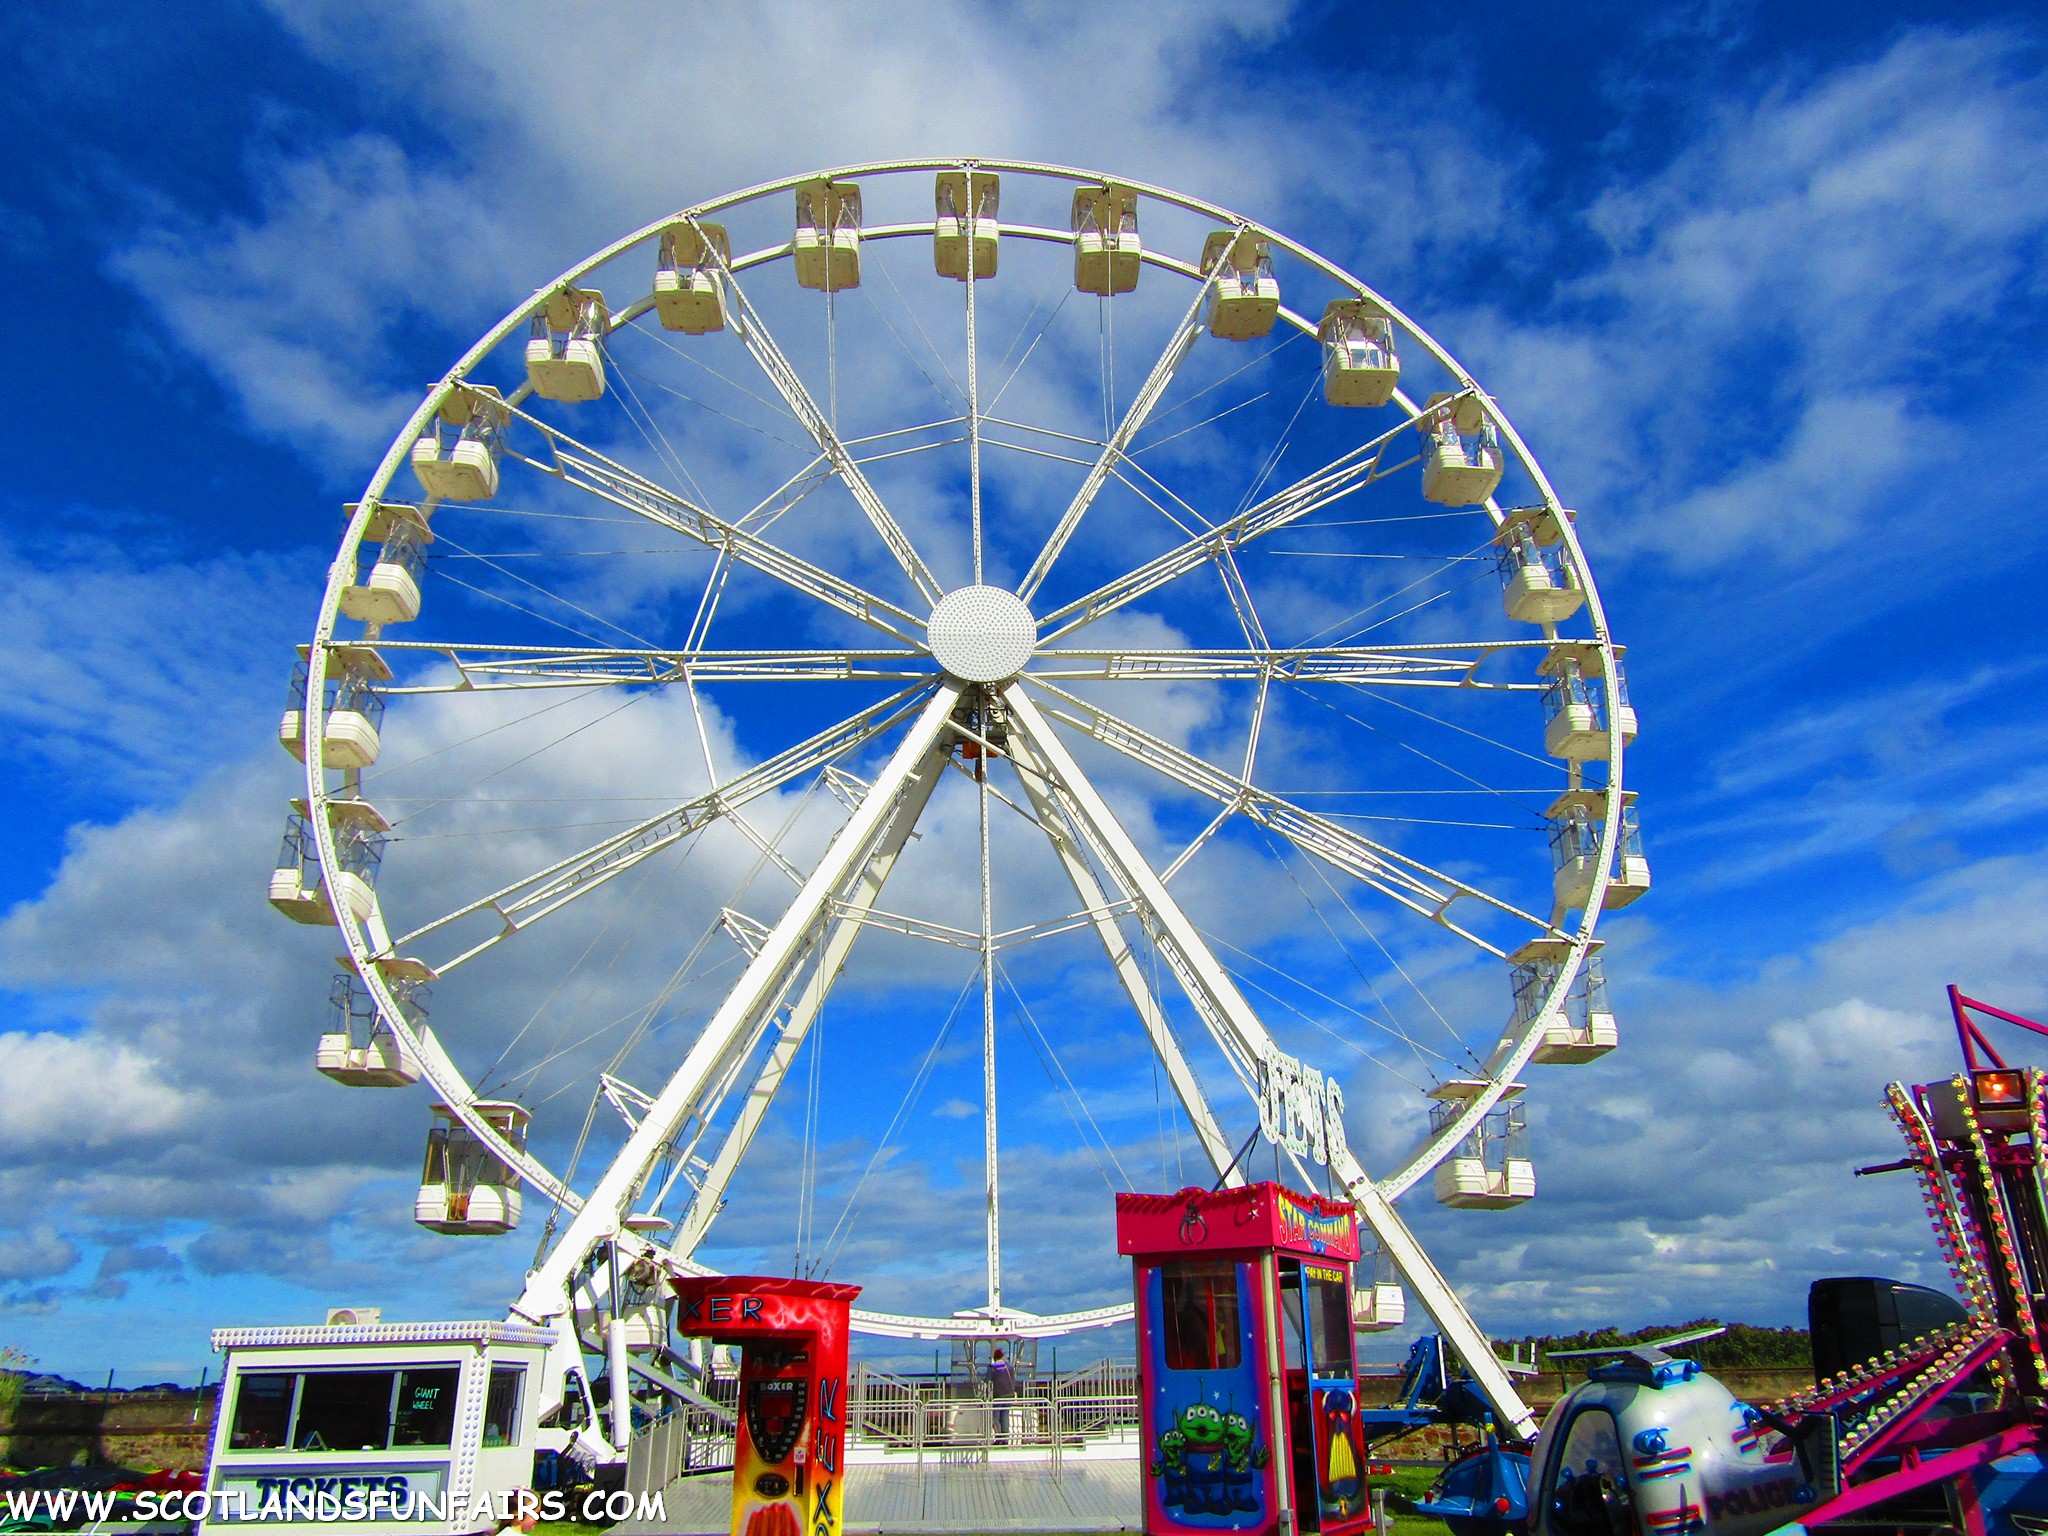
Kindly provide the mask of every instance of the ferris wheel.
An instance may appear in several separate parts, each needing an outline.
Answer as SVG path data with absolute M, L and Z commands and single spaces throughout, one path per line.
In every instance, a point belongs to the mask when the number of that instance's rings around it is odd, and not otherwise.
M 1052 165 L 966 160 L 875 163 L 783 179 L 699 203 L 596 251 L 492 325 L 418 404 L 350 513 L 279 734 L 306 769 L 269 894 L 295 920 L 338 926 L 345 947 L 315 1065 L 343 1085 L 429 1088 L 434 1117 L 415 1217 L 452 1235 L 543 1229 L 519 1315 L 609 1328 L 612 1348 L 659 1349 L 659 1320 L 623 1318 L 622 1269 L 701 1270 L 740 1183 L 774 1191 L 807 1271 L 839 1262 L 873 1192 L 919 1159 L 969 1168 L 986 1293 L 856 1313 L 857 1327 L 902 1337 L 1047 1335 L 1128 1317 L 1128 1305 L 1027 1310 L 1052 1277 L 1005 1267 L 1005 1204 L 1090 1160 L 1112 1186 L 1254 1178 L 1261 1126 L 1276 1165 L 1356 1199 L 1389 1260 L 1475 1366 L 1492 1353 L 1391 1203 L 1419 1185 L 1451 1207 L 1504 1208 L 1536 1193 L 1521 1106 L 1543 1073 L 1613 1048 L 1595 923 L 1650 884 L 1621 760 L 1636 721 L 1572 513 L 1482 384 L 1386 296 L 1278 230 L 1173 190 Z M 1123 1165 L 1156 1144 L 1156 1173 Z

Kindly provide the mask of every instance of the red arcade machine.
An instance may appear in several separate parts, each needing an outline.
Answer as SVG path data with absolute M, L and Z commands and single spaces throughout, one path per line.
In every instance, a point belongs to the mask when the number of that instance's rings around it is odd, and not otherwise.
M 1313 1531 L 1346 1536 L 1370 1526 L 1359 1425 L 1351 1305 L 1354 1266 L 1361 1250 L 1353 1205 L 1264 1183 L 1213 1192 L 1193 1187 L 1172 1195 L 1118 1194 L 1117 1247 L 1134 1259 L 1141 1432 L 1149 1449 L 1142 1524 L 1147 1536 L 1233 1531 L 1255 1536 Z
M 861 1287 L 776 1277 L 712 1276 L 675 1279 L 678 1333 L 742 1347 L 730 1536 L 837 1536 L 845 1517 L 840 1495 L 844 1457 L 849 1312 Z

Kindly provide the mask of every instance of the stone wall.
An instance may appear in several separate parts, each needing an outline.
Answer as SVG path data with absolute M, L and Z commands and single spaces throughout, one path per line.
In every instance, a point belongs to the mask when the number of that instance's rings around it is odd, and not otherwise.
M 205 1467 L 218 1395 L 216 1388 L 200 1393 L 131 1394 L 91 1392 L 27 1396 L 8 1409 L 0 1408 L 0 1461 L 15 1468 L 102 1462 L 140 1469 L 199 1469 Z

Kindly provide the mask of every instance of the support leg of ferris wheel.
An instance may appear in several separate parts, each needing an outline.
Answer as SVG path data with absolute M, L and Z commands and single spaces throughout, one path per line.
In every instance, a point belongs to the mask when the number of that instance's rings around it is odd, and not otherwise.
M 944 734 L 961 685 L 944 678 L 907 733 L 867 795 L 831 843 L 681 1063 L 657 1095 L 559 1239 L 530 1274 L 512 1311 L 515 1319 L 539 1324 L 562 1323 L 559 1331 L 568 1336 L 569 1287 L 584 1259 L 602 1244 L 617 1241 L 625 1217 L 650 1174 L 735 1043 L 751 1035 L 762 1019 L 778 1006 L 830 917 L 832 902 L 872 856 L 897 805 Z M 559 1358 L 573 1365 L 573 1337 Z
M 1186 965 L 1175 969 L 1194 981 L 1233 1036 L 1239 1054 L 1251 1062 L 1261 1059 L 1270 1040 L 1267 1030 L 1154 871 L 1017 681 L 1003 689 L 1013 737 L 1019 734 L 1050 771 L 1085 835 L 1104 857 L 1119 883 L 1132 892 L 1162 945 L 1177 952 Z M 1346 1155 L 1335 1168 L 1361 1212 L 1492 1405 L 1504 1431 L 1523 1438 L 1534 1435 L 1536 1424 L 1482 1330 L 1357 1160 Z M 1179 1056 L 1178 1046 L 1169 1037 L 1165 1043 L 1168 1061 Z
M 686 1259 L 692 1254 L 723 1207 L 725 1193 L 848 956 L 867 913 L 871 911 L 945 768 L 950 742 L 943 735 L 933 741 L 894 804 L 870 856 L 838 903 L 817 961 L 793 1005 L 733 1125 L 698 1186 L 692 1204 L 679 1224 L 670 1251 Z

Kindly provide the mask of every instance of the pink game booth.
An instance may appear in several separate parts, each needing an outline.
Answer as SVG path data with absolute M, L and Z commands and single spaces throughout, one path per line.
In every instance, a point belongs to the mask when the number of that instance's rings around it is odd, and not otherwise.
M 1371 1525 L 1360 1435 L 1352 1320 L 1353 1271 L 1361 1248 L 1353 1205 L 1261 1182 L 1236 1189 L 1117 1195 L 1117 1247 L 1134 1261 L 1140 1420 L 1145 1459 L 1143 1530 L 1150 1536 L 1221 1531 L 1250 1533 L 1319 1532 L 1348 1536 Z

